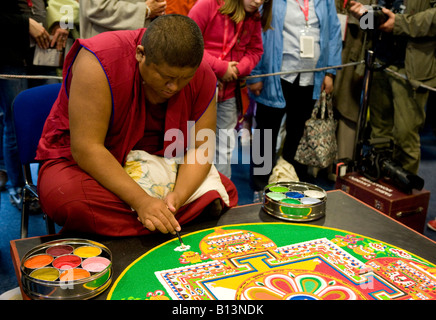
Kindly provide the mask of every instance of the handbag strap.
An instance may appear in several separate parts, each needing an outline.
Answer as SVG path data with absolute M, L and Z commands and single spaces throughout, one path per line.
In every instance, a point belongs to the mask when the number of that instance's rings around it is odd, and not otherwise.
M 324 119 L 325 110 L 326 102 L 326 94 L 324 90 L 321 94 L 320 98 L 317 100 L 314 106 L 312 113 L 312 119 L 317 119 L 318 113 L 320 110 L 321 112 L 321 119 Z
M 334 120 L 333 104 L 332 101 L 332 94 L 328 94 L 327 96 L 326 94 L 326 105 L 328 113 L 328 117 L 329 119 Z
M 311 118 L 313 119 L 317 119 L 318 114 L 320 111 L 320 119 L 324 120 L 325 118 L 326 110 L 327 108 L 328 119 L 334 119 L 333 107 L 332 102 L 332 95 L 330 94 L 327 95 L 325 91 L 324 90 L 321 94 L 320 98 L 318 100 L 315 104 L 313 109 Z

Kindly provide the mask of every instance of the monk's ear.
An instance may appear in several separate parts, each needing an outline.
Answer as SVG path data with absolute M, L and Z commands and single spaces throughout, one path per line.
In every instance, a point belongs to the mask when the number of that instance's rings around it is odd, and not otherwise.
M 139 63 L 140 62 L 145 59 L 145 51 L 143 46 L 142 45 L 138 45 L 136 48 L 136 59 Z

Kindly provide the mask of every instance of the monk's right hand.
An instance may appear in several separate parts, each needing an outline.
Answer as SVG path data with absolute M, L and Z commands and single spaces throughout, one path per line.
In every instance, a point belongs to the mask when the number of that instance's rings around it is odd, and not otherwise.
M 149 198 L 146 203 L 136 210 L 138 216 L 138 220 L 142 223 L 144 227 L 153 232 L 153 231 L 158 230 L 163 233 L 167 233 L 176 234 L 176 232 L 181 230 L 180 226 L 174 215 L 167 206 L 165 202 L 162 200 L 154 198 Z

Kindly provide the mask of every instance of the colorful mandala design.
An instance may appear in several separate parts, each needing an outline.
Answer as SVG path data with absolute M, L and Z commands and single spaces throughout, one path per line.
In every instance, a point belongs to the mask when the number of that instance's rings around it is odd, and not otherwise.
M 270 249 L 276 249 L 276 244 L 267 237 L 263 235 L 251 231 L 241 230 L 227 230 L 220 228 L 216 228 L 214 232 L 208 235 L 202 239 L 199 245 L 201 252 L 213 259 L 224 259 L 257 252 L 261 252 Z
M 177 239 L 169 241 L 146 253 L 129 266 L 115 282 L 107 298 L 115 300 L 130 299 L 161 300 L 166 299 L 193 300 L 254 300 L 300 300 L 406 300 L 410 299 L 423 300 L 436 300 L 436 266 L 429 262 L 411 253 L 378 240 L 332 228 L 285 223 L 259 223 L 227 226 L 204 230 L 183 236 L 184 243 L 190 246 L 189 250 L 182 252 L 175 250 L 179 244 Z
M 290 271 L 281 269 L 263 273 L 252 278 L 242 284 L 236 297 L 237 300 L 332 300 L 361 300 L 365 299 L 357 290 L 337 279 L 325 274 L 313 272 L 307 272 L 307 270 L 294 270 Z

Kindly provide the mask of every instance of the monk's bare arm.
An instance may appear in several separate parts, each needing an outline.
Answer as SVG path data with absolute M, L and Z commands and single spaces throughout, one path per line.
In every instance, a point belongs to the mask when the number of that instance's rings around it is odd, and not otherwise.
M 112 103 L 109 85 L 103 69 L 94 55 L 85 49 L 81 49 L 72 68 L 72 77 L 69 100 L 69 112 L 71 143 L 71 149 L 73 157 L 80 167 L 106 188 L 118 196 L 136 211 L 142 223 L 151 230 L 158 229 L 162 232 L 172 232 L 180 226 L 163 202 L 148 196 L 145 192 L 124 170 L 120 164 L 104 145 L 106 135 L 108 130 L 112 109 Z
M 173 194 L 169 197 L 173 197 L 176 210 L 188 200 L 191 195 L 195 192 L 205 179 L 210 170 L 215 154 L 215 141 L 216 119 L 216 100 L 214 97 L 207 109 L 199 120 L 195 124 L 195 131 L 190 134 L 191 139 L 190 144 L 192 146 L 185 155 L 183 163 L 179 167 L 178 174 Z

